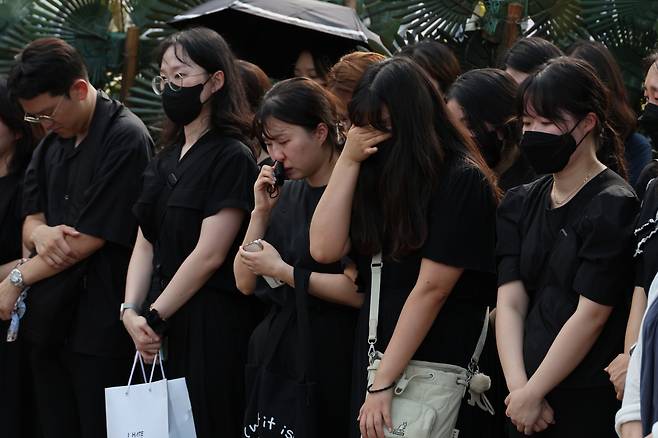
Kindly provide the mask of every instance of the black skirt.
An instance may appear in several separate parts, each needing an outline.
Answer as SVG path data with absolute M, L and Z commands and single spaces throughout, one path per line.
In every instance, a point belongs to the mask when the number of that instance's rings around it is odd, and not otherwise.
M 203 287 L 170 318 L 166 340 L 166 369 L 168 379 L 186 378 L 198 438 L 240 437 L 245 404 L 244 371 L 247 354 L 247 344 L 252 331 L 262 314 L 254 298 L 244 296 L 236 291 L 220 291 Z

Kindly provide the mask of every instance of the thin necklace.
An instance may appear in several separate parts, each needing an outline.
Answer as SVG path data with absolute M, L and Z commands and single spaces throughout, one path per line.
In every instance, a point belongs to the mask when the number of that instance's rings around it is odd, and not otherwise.
M 563 205 L 571 199 L 585 186 L 592 176 L 592 172 L 590 170 L 587 174 L 583 181 L 576 189 L 571 192 L 562 200 L 558 200 L 554 193 L 555 187 L 555 179 L 553 182 L 553 186 L 551 192 L 551 198 L 556 207 Z

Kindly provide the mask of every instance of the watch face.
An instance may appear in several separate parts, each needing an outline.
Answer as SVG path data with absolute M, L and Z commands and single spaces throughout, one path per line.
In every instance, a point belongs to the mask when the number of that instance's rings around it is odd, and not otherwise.
M 9 278 L 10 282 L 14 285 L 18 284 L 22 282 L 22 275 L 20 271 L 16 270 L 12 270 L 10 273 Z

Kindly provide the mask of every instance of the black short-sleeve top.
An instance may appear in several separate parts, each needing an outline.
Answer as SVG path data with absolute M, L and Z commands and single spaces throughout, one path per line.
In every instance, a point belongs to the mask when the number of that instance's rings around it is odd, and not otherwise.
M 253 187 L 258 171 L 254 158 L 249 149 L 239 141 L 211 130 L 202 136 L 179 161 L 183 144 L 177 144 L 162 151 L 149 165 L 143 176 L 143 189 L 133 209 L 145 238 L 154 245 L 154 273 L 164 281 L 169 281 L 197 245 L 200 235 L 203 220 L 216 214 L 224 208 L 237 208 L 248 214 L 253 208 Z M 207 287 L 234 292 L 236 288 L 231 263 L 225 261 L 206 283 Z M 225 260 L 232 260 L 236 253 L 241 237 L 239 232 Z
M 636 280 L 635 285 L 644 288 L 645 293 L 648 295 L 651 284 L 658 270 L 658 179 L 654 179 L 648 184 L 636 225 L 636 250 L 635 254 L 636 260 Z
M 26 172 L 23 191 L 23 216 L 43 213 L 49 226 L 64 224 L 74 227 L 81 233 L 104 239 L 105 245 L 86 260 L 55 276 L 33 285 L 31 297 L 68 283 L 77 283 L 82 290 L 68 342 L 71 349 L 77 352 L 102 356 L 118 356 L 129 355 L 132 347 L 129 337 L 117 317 L 117 310 L 124 298 L 126 274 L 137 230 L 137 222 L 130 212 L 140 190 L 140 179 L 152 152 L 153 143 L 146 127 L 140 119 L 123 105 L 103 92 L 98 90 L 95 108 L 87 135 L 76 148 L 74 138 L 62 138 L 54 132 L 49 133 L 36 148 Z M 73 277 L 82 275 L 79 281 Z
M 311 187 L 306 180 L 292 180 L 286 182 L 280 189 L 279 199 L 271 213 L 268 227 L 264 236 L 265 240 L 274 246 L 287 264 L 315 272 L 333 274 L 342 274 L 346 266 L 350 261 L 346 258 L 336 263 L 322 264 L 315 261 L 310 254 L 310 245 L 309 232 L 311 220 L 316 207 L 326 187 Z M 275 289 L 268 287 L 266 282 L 259 276 L 258 290 L 257 294 L 266 300 L 282 305 L 293 297 L 292 291 L 286 291 L 287 286 Z M 315 307 L 327 307 L 341 309 L 352 312 L 348 307 L 331 303 L 309 295 L 308 302 Z
M 625 181 L 608 168 L 593 178 L 565 205 L 551 210 L 550 196 L 553 180 L 552 174 L 532 183 L 509 190 L 497 211 L 497 230 L 498 284 L 502 285 L 517 280 L 521 280 L 530 299 L 525 325 L 524 342 L 524 359 L 528 375 L 532 375 L 541 363 L 562 327 L 575 311 L 581 295 L 599 304 L 615 307 L 603 331 L 589 353 L 576 369 L 561 383 L 561 387 L 603 386 L 609 384 L 608 377 L 603 370 L 622 348 L 625 328 L 633 286 L 633 228 L 639 205 L 633 190 Z
M 496 201 L 493 190 L 481 171 L 465 157 L 454 157 L 445 163 L 440 177 L 426 213 L 428 220 L 428 236 L 422 248 L 397 260 L 384 256 L 380 294 L 380 305 L 377 350 L 384 351 L 392 335 L 405 302 L 416 284 L 423 258 L 447 265 L 464 269 L 424 340 L 414 355 L 415 360 L 437 361 L 466 366 L 472 354 L 481 330 L 486 307 L 495 305 L 496 294 L 495 275 L 495 217 Z M 369 308 L 371 277 L 370 266 L 371 256 L 359 254 L 355 251 L 359 275 L 358 280 L 359 289 L 367 294 L 366 301 L 361 313 L 365 318 Z M 365 339 L 358 340 L 365 343 Z

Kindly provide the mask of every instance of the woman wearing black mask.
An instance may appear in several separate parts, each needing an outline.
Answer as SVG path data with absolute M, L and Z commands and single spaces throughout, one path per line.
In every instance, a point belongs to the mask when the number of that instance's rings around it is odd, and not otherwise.
M 518 85 L 510 75 L 499 69 L 485 68 L 487 69 L 472 70 L 458 77 L 449 89 L 446 95 L 447 106 L 454 117 L 462 122 L 473 136 L 488 164 L 498 175 L 498 185 L 504 192 L 510 188 L 533 181 L 537 176 L 518 147 L 521 131 L 521 123 L 516 111 L 515 100 Z
M 134 208 L 140 227 L 128 272 L 125 299 L 122 309 L 123 322 L 140 353 L 149 361 L 153 360 L 167 337 L 166 368 L 169 378 L 186 377 L 198 438 L 240 435 L 244 404 L 244 370 L 248 340 L 257 318 L 253 300 L 238 293 L 233 275 L 232 263 L 246 226 L 246 219 L 253 206 L 252 187 L 257 174 L 256 162 L 245 144 L 249 128 L 247 103 L 233 55 L 222 37 L 209 29 L 197 28 L 175 34 L 163 42 L 160 49 L 160 74 L 153 82 L 155 94 L 162 95 L 164 111 L 172 123 L 165 149 L 150 163 L 144 175 L 142 193 Z
M 564 438 L 589 436 L 614 437 L 614 415 L 618 407 L 615 390 L 604 369 L 623 347 L 625 327 L 633 285 L 632 245 L 634 220 L 638 210 L 638 201 L 632 189 L 621 177 L 605 167 L 597 158 L 596 151 L 603 132 L 613 135 L 606 118 L 608 107 L 606 89 L 584 61 L 561 57 L 550 61 L 538 72 L 531 75 L 522 85 L 519 94 L 519 105 L 523 115 L 523 136 L 521 147 L 536 171 L 548 175 L 532 183 L 509 190 L 498 211 L 498 230 L 499 286 L 496 329 L 499 352 L 510 394 L 505 401 L 514 432 Z

